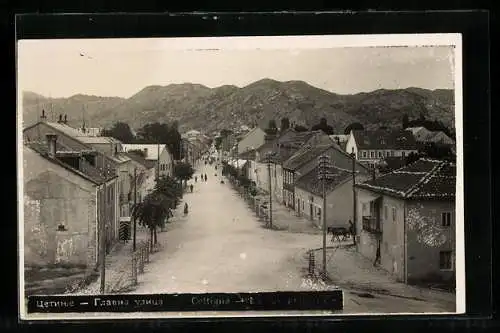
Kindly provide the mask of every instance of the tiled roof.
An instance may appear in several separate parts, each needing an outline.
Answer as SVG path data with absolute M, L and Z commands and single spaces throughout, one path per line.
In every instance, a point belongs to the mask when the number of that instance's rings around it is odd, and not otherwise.
M 330 144 L 328 145 L 319 145 L 315 146 L 305 145 L 301 148 L 291 157 L 283 164 L 283 168 L 291 170 L 295 170 L 299 168 L 306 163 L 318 157 L 322 153 L 328 149 L 334 146 Z
M 323 187 L 322 182 L 318 177 L 318 167 L 316 167 L 308 173 L 298 179 L 295 185 L 297 187 L 315 195 L 322 196 Z M 350 172 L 340 169 L 334 167 L 330 169 L 332 176 L 333 177 L 325 181 L 325 187 L 326 193 L 329 193 L 335 189 L 339 185 L 350 179 L 352 177 Z
M 408 130 L 398 130 L 394 131 L 386 130 L 366 131 L 362 130 L 355 130 L 353 133 L 358 149 L 381 149 L 412 150 L 417 149 L 416 141 L 412 132 Z
M 274 153 L 276 162 L 284 163 L 286 161 L 295 153 L 310 139 L 318 132 L 297 132 L 292 129 L 287 129 L 281 136 L 274 140 L 270 142 L 266 143 L 259 149 L 262 156 L 260 163 L 265 158 L 264 153 L 270 151 Z M 278 145 L 283 148 L 284 149 L 279 148 Z
M 76 138 L 79 140 L 87 144 L 121 144 L 121 141 L 116 139 L 112 137 L 94 136 L 84 136 L 81 134 Z
M 58 153 L 56 151 L 56 158 L 51 157 L 48 152 L 46 145 L 41 143 L 36 142 L 32 142 L 25 145 L 38 153 L 43 157 L 52 162 L 57 164 L 90 181 L 98 185 L 117 177 L 115 173 L 111 172 L 106 175 L 105 173 L 92 166 L 88 163 L 84 161 L 80 161 L 80 165 L 78 169 L 77 169 L 70 165 L 57 158 Z
M 417 161 L 405 167 L 398 169 L 373 180 L 357 185 L 358 187 L 370 190 L 374 192 L 396 196 L 406 199 L 419 200 L 439 199 L 444 200 L 453 200 L 455 196 L 456 187 L 456 168 L 455 164 L 447 161 L 422 158 Z
M 145 159 L 141 156 L 135 153 L 131 152 L 126 152 L 128 153 L 122 153 L 124 154 L 129 158 L 134 161 L 142 165 L 148 169 L 156 167 L 156 162 L 152 160 L 147 160 Z

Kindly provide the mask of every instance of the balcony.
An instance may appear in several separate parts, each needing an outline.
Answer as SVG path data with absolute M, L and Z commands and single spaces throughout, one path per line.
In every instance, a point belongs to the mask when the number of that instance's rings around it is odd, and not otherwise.
M 362 219 L 362 226 L 363 230 L 374 234 L 381 234 L 382 232 L 380 228 L 380 224 L 378 222 L 376 217 L 370 216 L 363 216 Z

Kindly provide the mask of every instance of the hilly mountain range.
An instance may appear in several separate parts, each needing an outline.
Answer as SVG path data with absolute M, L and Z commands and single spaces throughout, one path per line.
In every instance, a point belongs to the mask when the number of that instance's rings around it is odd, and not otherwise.
M 373 129 L 383 126 L 400 126 L 402 117 L 406 113 L 412 120 L 424 114 L 427 119 L 441 121 L 447 126 L 454 128 L 454 95 L 452 90 L 429 90 L 418 88 L 391 90 L 380 89 L 372 92 L 349 95 L 340 95 L 314 87 L 302 81 L 293 81 L 281 82 L 269 79 L 263 79 L 241 88 L 230 85 L 212 88 L 197 84 L 188 83 L 163 86 L 148 86 L 129 98 L 89 96 L 80 94 L 67 98 L 48 98 L 29 91 L 23 92 L 23 125 L 27 126 L 36 122 L 43 108 L 49 118 L 57 120 L 59 114 L 66 114 L 70 125 L 81 126 L 83 117 L 89 127 L 108 127 L 118 121 L 126 122 L 136 129 L 149 122 L 169 122 L 177 119 L 181 131 L 195 129 L 207 132 L 246 125 L 266 124 L 273 117 L 278 124 L 281 117 L 287 117 L 293 122 L 310 127 L 318 122 L 321 117 L 325 117 L 337 133 L 341 133 L 347 125 L 353 122 L 359 122 L 369 129 Z

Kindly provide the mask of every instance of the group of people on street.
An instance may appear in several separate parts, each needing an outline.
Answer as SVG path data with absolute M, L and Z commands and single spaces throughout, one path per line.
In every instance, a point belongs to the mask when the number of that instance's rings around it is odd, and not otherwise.
M 205 181 L 206 183 L 207 179 L 207 175 L 205 174 L 201 174 L 201 181 Z M 198 176 L 196 176 L 194 177 L 195 181 L 196 183 L 198 179 Z

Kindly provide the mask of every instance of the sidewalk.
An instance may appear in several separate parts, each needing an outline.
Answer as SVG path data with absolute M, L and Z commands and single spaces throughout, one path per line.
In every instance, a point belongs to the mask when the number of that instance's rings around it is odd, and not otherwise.
M 455 293 L 451 293 L 413 286 L 399 282 L 391 275 L 380 267 L 374 267 L 372 262 L 357 252 L 354 246 L 340 246 L 342 247 L 327 248 L 327 268 L 329 276 L 333 283 L 340 287 L 363 293 L 370 293 L 388 295 L 392 296 L 438 303 L 449 304 L 455 305 L 456 301 Z M 321 267 L 323 258 L 321 249 L 314 249 L 317 269 Z
M 289 208 L 278 202 L 273 198 L 272 205 L 272 210 L 273 226 L 277 227 L 277 229 L 286 231 L 294 233 L 317 234 L 321 234 L 322 233 L 321 229 L 315 226 L 311 221 L 306 218 L 297 215 L 295 211 Z M 254 200 L 259 199 L 259 203 L 265 202 L 269 202 L 269 196 L 265 194 L 259 194 L 254 197 Z M 252 208 L 254 204 L 250 204 L 250 208 Z

